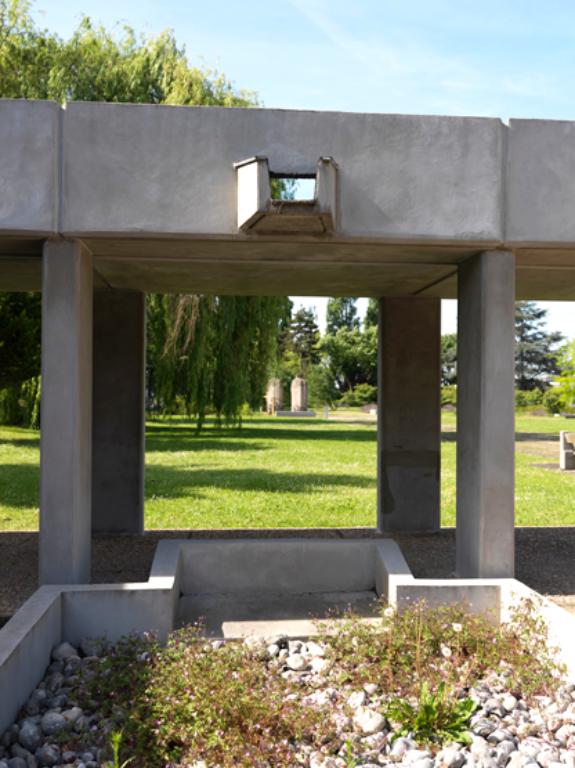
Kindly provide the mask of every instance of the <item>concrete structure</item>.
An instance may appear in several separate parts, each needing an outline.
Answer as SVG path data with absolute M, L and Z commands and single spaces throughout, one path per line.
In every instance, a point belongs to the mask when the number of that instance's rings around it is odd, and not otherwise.
M 487 612 L 495 622 L 504 620 L 522 597 L 532 600 L 550 629 L 550 639 L 571 673 L 575 675 L 575 652 L 572 641 L 575 630 L 575 616 L 544 599 L 515 579 L 461 579 L 439 580 L 414 578 L 396 544 L 392 540 L 368 541 L 305 541 L 244 540 L 199 541 L 183 540 L 160 541 L 148 583 L 133 584 L 46 586 L 38 590 L 0 632 L 0 733 L 8 727 L 45 672 L 52 648 L 64 640 L 77 644 L 83 637 L 106 637 L 112 641 L 131 631 L 155 631 L 162 640 L 176 626 L 197 617 L 197 611 L 210 607 L 209 628 L 216 635 L 231 639 L 252 635 L 268 637 L 279 632 L 302 638 L 318 633 L 317 624 L 309 617 L 310 609 L 316 616 L 327 606 L 342 607 L 349 603 L 361 608 L 378 595 L 399 609 L 423 598 L 429 605 L 466 602 L 475 612 Z M 281 615 L 281 606 L 286 604 L 290 621 Z M 252 607 L 257 604 L 260 612 L 255 619 Z M 262 617 L 261 605 L 272 610 Z M 225 556 L 226 568 L 220 567 Z
M 145 296 L 141 292 L 96 290 L 94 294 L 94 311 L 92 465 L 92 530 L 96 533 L 142 533 L 144 525 L 145 373 Z
M 300 377 L 297 377 L 292 380 L 290 389 L 291 395 L 291 412 L 306 412 L 308 409 L 308 401 L 307 384 L 306 380 Z
M 403 531 L 430 532 L 440 529 L 440 458 L 441 436 L 440 409 L 440 357 L 441 315 L 440 300 L 434 298 L 408 297 L 381 299 L 379 316 L 378 461 L 378 525 L 381 531 Z
M 560 431 L 560 470 L 575 470 L 575 434 L 567 431 Z
M 389 414 L 380 413 L 380 527 L 432 530 L 437 525 L 436 370 L 437 299 L 457 297 L 460 305 L 460 429 L 458 453 L 457 567 L 461 576 L 509 575 L 513 572 L 512 316 L 514 299 L 575 299 L 575 185 L 575 123 L 490 119 L 83 103 L 67 104 L 65 109 L 48 102 L 0 101 L 0 290 L 44 290 L 44 373 L 42 426 L 41 581 L 80 582 L 90 577 L 91 477 L 94 481 L 95 529 L 137 530 L 141 520 L 141 429 L 139 368 L 128 385 L 139 403 L 130 415 L 102 406 L 105 389 L 116 385 L 98 369 L 113 361 L 122 366 L 120 346 L 134 344 L 134 367 L 141 366 L 142 325 L 125 302 L 116 302 L 116 329 L 125 326 L 125 337 L 114 350 L 101 342 L 98 308 L 95 317 L 95 402 L 91 399 L 92 288 L 113 291 L 200 292 L 218 294 L 370 296 L 382 299 L 382 404 Z M 267 197 L 270 176 L 316 177 L 314 201 L 281 212 Z M 130 431 L 107 465 L 102 456 L 117 430 Z M 123 500 L 110 520 L 102 510 L 113 496 Z M 110 478 L 110 465 L 130 468 L 125 478 Z M 96 424 L 92 470 L 90 424 Z M 411 347 L 403 356 L 396 333 Z M 414 435 L 414 423 L 425 425 Z
M 515 419 L 514 374 L 515 331 L 514 316 L 515 281 L 514 257 L 511 252 L 492 251 L 479 254 L 465 261 L 459 268 L 457 496 L 456 569 L 460 576 L 475 577 L 512 576 L 514 572 L 514 423 Z

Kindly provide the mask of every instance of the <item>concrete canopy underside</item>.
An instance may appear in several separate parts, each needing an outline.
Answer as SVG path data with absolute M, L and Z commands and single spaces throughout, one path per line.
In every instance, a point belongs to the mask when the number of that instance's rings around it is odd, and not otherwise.
M 458 264 L 486 250 L 506 250 L 515 253 L 517 299 L 575 300 L 575 196 L 575 123 L 512 119 L 508 127 L 498 119 L 336 113 L 84 103 L 68 104 L 64 110 L 52 102 L 0 101 L 0 290 L 41 290 L 41 252 L 45 239 L 76 238 L 92 255 L 95 287 L 154 292 L 197 292 L 223 294 L 268 294 L 456 297 Z M 315 236 L 246 234 L 238 230 L 235 163 L 251 156 L 266 156 L 273 173 L 304 175 L 313 173 L 319 157 L 333 156 L 338 168 L 335 232 Z

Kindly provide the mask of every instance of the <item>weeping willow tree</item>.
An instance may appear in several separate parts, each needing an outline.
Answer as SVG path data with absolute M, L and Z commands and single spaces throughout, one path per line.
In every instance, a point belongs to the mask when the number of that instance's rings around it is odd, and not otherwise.
M 253 106 L 258 102 L 252 93 L 238 90 L 221 74 L 191 66 L 184 48 L 178 45 L 173 32 L 167 31 L 152 37 L 138 36 L 128 25 L 110 31 L 84 17 L 68 40 L 37 26 L 30 12 L 31 4 L 25 0 L 0 0 L 0 98 L 50 99 L 61 103 L 76 100 L 186 105 Z M 286 299 L 190 296 L 171 297 L 152 296 L 148 301 L 149 337 L 149 368 L 156 397 L 165 408 L 173 408 L 176 398 L 182 399 L 189 413 L 197 415 L 201 422 L 209 407 L 227 422 L 236 419 L 244 402 L 257 404 L 263 393 L 268 363 L 274 350 L 278 319 L 285 311 Z M 0 403 L 19 399 L 21 383 L 38 379 L 40 358 L 23 360 L 23 370 L 17 373 L 17 384 L 0 382 Z M 30 348 L 39 349 L 40 323 L 38 318 Z M 31 315 L 38 297 L 24 296 L 22 300 Z M 290 181 L 284 182 L 274 190 L 290 194 Z M 2 387 L 12 387 L 11 392 L 3 392 Z M 6 348 L 5 355 L 15 356 Z
M 148 298 L 148 335 L 149 389 L 161 411 L 174 411 L 181 402 L 189 416 L 196 416 L 200 428 L 207 412 L 212 408 L 219 422 L 233 423 L 240 420 L 243 404 L 260 407 L 270 369 L 275 361 L 280 323 L 289 315 L 291 305 L 287 297 L 253 297 L 186 295 L 153 295 Z

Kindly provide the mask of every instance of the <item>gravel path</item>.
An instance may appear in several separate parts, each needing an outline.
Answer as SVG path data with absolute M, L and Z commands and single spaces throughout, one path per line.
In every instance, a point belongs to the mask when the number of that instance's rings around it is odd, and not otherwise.
M 518 528 L 516 532 L 516 577 L 536 590 L 551 597 L 565 607 L 575 612 L 575 569 L 573 563 L 575 552 L 575 526 L 551 528 Z M 156 544 L 160 538 L 197 538 L 238 536 L 242 535 L 290 537 L 304 532 L 286 530 L 244 532 L 222 531 L 166 531 L 150 532 L 138 537 L 129 536 L 97 537 L 93 544 L 93 583 L 147 580 Z M 30 596 L 37 586 L 38 533 L 14 533 L 0 533 L 0 619 L 8 617 Z M 455 534 L 453 529 L 445 529 L 438 534 L 396 537 L 412 570 L 417 577 L 448 577 L 453 575 L 455 560 Z M 356 529 L 347 532 L 314 530 L 305 532 L 306 536 L 340 538 L 344 536 L 365 537 L 374 536 L 369 530 Z

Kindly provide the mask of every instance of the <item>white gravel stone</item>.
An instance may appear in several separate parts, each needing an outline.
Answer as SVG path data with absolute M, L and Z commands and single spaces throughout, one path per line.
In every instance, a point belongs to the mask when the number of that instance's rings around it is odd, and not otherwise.
M 54 648 L 52 652 L 52 659 L 55 661 L 63 661 L 73 656 L 78 656 L 78 650 L 68 642 L 64 642 Z
M 446 747 L 437 754 L 436 760 L 436 764 L 445 768 L 461 768 L 465 762 L 465 756 L 459 749 L 451 747 Z
M 365 705 L 367 697 L 365 691 L 355 691 L 348 697 L 347 702 L 348 706 L 352 709 L 355 710 Z
M 287 666 L 290 670 L 296 671 L 305 671 L 308 667 L 308 662 L 302 654 L 298 653 L 292 653 L 286 658 L 285 662 Z
M 324 647 L 313 641 L 308 641 L 306 644 L 307 650 L 307 654 L 312 657 L 325 657 L 325 651 Z
M 63 731 L 67 727 L 67 722 L 61 713 L 53 711 L 49 711 L 41 718 L 41 728 L 45 735 L 49 736 Z
M 384 730 L 386 726 L 386 720 L 384 716 L 377 712 L 366 707 L 358 706 L 353 717 L 353 721 L 357 728 L 364 734 L 373 734 Z

